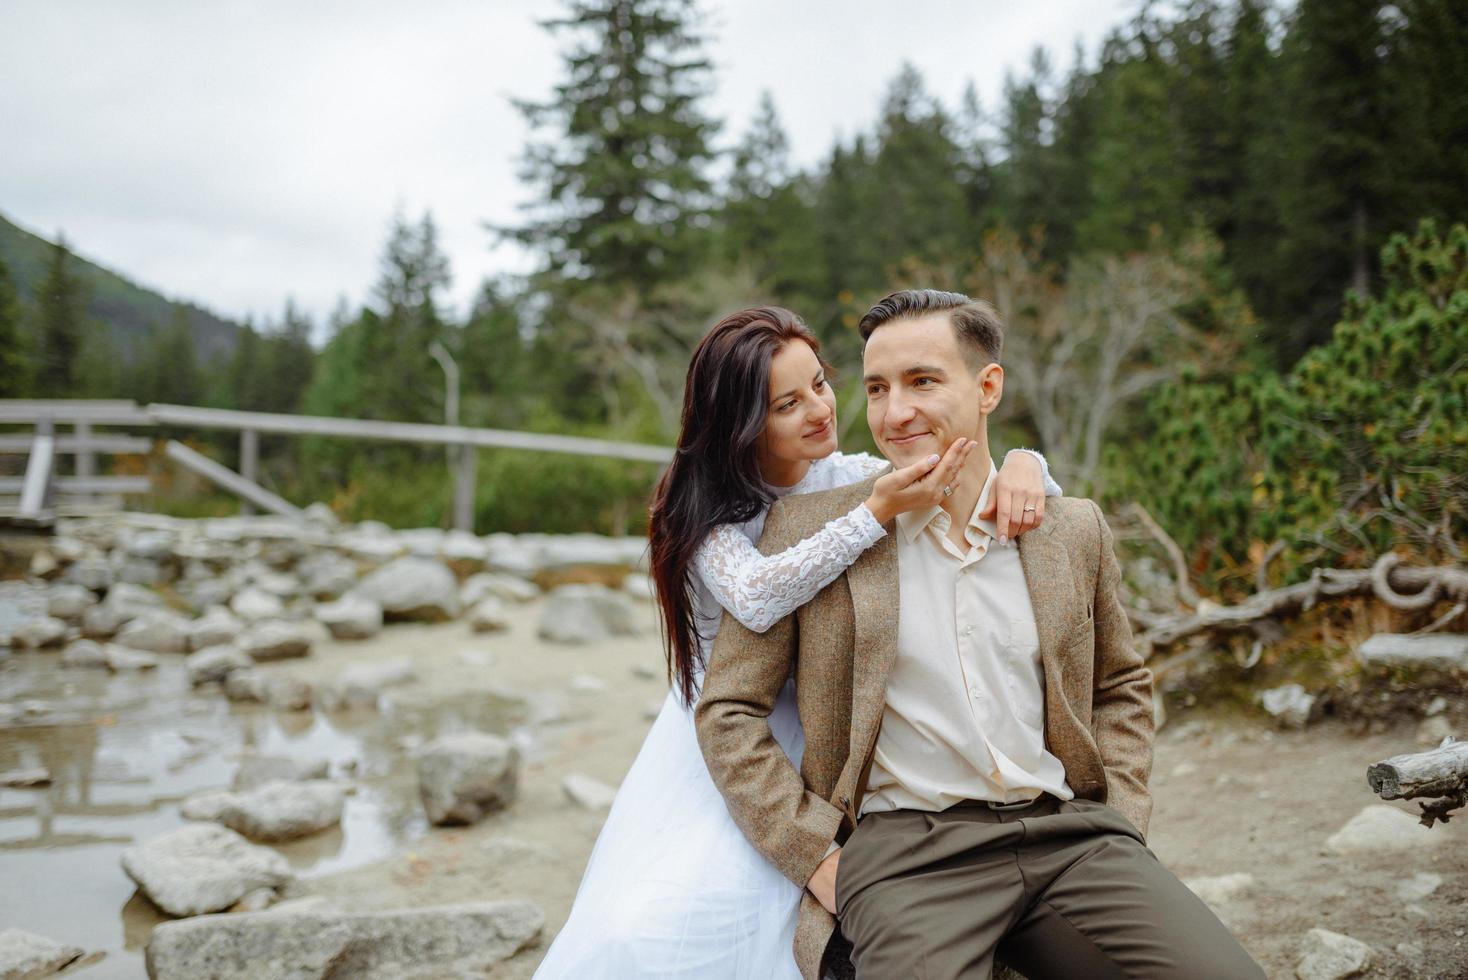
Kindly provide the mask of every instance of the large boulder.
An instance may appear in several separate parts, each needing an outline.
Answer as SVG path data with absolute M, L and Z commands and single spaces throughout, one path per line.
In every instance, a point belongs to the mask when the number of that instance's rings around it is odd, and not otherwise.
M 382 629 L 384 617 L 383 608 L 377 601 L 355 593 L 348 593 L 337 600 L 316 606 L 314 614 L 316 619 L 327 627 L 335 639 L 365 639 L 377 635 Z
M 159 594 L 146 587 L 132 583 L 120 582 L 108 589 L 103 604 L 117 613 L 123 622 L 133 619 L 146 610 L 164 608 L 164 602 Z
M 20 929 L 10 928 L 0 931 L 0 978 L 7 980 L 28 980 L 45 977 L 61 971 L 84 955 L 83 950 Z
M 251 668 L 255 662 L 253 658 L 237 647 L 231 644 L 222 644 L 205 648 L 190 655 L 185 662 L 190 681 L 195 687 L 210 682 L 224 683 L 233 671 Z
M 510 627 L 503 602 L 499 598 L 492 596 L 480 600 L 468 613 L 467 618 L 471 628 L 475 633 L 502 631 Z
M 190 621 L 175 613 L 161 609 L 149 609 L 125 624 L 116 634 L 117 642 L 127 647 L 159 653 L 184 653 L 189 650 Z
M 1302 945 L 1295 975 L 1300 980 L 1340 980 L 1361 975 L 1371 965 L 1372 951 L 1370 946 L 1351 937 L 1321 928 L 1310 929 Z
M 115 581 L 115 574 L 111 564 L 107 559 L 97 556 L 87 556 L 79 559 L 68 566 L 63 576 L 65 581 L 83 586 L 94 591 L 101 591 L 109 589 Z
M 392 561 L 363 578 L 358 590 L 364 596 L 378 602 L 388 619 L 414 619 L 441 621 L 455 618 L 459 613 L 458 584 L 452 571 L 439 560 L 409 555 Z
M 437 825 L 466 824 L 475 823 L 493 810 L 509 805 L 516 798 L 521 764 L 519 752 L 513 743 L 504 738 L 480 732 L 466 732 L 442 736 L 424 745 L 417 758 L 417 770 L 421 797 L 430 822 Z
M 279 888 L 294 878 L 286 859 L 272 849 L 254 845 L 236 832 L 209 822 L 188 825 L 124 851 L 121 860 L 123 869 L 153 903 L 169 915 L 180 917 L 225 910 L 245 895 L 260 888 Z
M 257 662 L 307 656 L 311 645 L 311 635 L 301 624 L 284 621 L 264 621 L 255 623 L 244 630 L 237 639 L 238 647 Z
M 1337 854 L 1374 854 L 1416 851 L 1426 852 L 1436 849 L 1446 839 L 1443 833 L 1429 829 L 1410 813 L 1384 803 L 1367 805 L 1326 841 L 1326 849 Z
M 79 639 L 67 645 L 62 654 L 62 662 L 64 666 L 71 667 L 94 668 L 106 668 L 108 664 L 107 652 L 101 645 L 95 641 L 87 639 Z
M 542 610 L 538 630 L 540 637 L 555 642 L 581 644 L 603 642 L 613 637 L 635 635 L 635 610 L 630 596 L 600 585 L 563 585 L 551 592 Z
M 211 819 L 255 841 L 274 842 L 290 840 L 310 835 L 338 824 L 343 811 L 344 793 L 340 785 L 321 781 L 272 781 L 245 792 L 224 794 L 214 801 L 216 809 Z
M 536 940 L 545 922 L 539 907 L 524 901 L 498 901 L 369 913 L 347 913 L 317 906 L 292 908 L 287 905 L 260 912 L 208 916 L 161 924 L 152 931 L 146 950 L 147 975 L 154 980 L 322 980 L 349 976 L 357 980 L 428 980 L 432 978 L 482 976 Z

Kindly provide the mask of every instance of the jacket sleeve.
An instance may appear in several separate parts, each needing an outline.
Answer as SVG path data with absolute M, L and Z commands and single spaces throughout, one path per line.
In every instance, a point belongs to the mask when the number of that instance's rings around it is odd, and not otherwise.
M 1153 803 L 1147 785 L 1152 765 L 1155 725 L 1152 692 L 1152 675 L 1135 646 L 1128 619 L 1119 597 L 1120 567 L 1114 551 L 1113 535 L 1099 507 L 1091 501 L 1100 532 L 1099 568 L 1093 606 L 1095 651 L 1092 727 L 1107 777 L 1108 803 L 1123 813 L 1145 837 Z
M 798 624 L 794 615 L 783 618 L 763 633 L 752 631 L 726 612 L 710 655 L 695 716 L 696 733 L 710 774 L 737 825 L 756 849 L 792 881 L 803 888 L 825 855 L 842 820 L 842 810 L 806 789 L 803 779 L 772 735 L 767 721 L 777 697 L 796 664 Z M 771 508 L 761 542 L 762 551 L 781 550 L 789 544 L 782 502 Z

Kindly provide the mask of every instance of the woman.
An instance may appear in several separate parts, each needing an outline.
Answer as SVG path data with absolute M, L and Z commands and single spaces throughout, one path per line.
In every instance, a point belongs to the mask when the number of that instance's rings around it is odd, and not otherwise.
M 763 557 L 756 548 L 768 506 L 782 495 L 828 489 L 865 480 L 888 465 L 870 455 L 837 453 L 835 402 L 815 338 L 795 314 L 777 307 L 746 309 L 717 323 L 696 349 L 688 372 L 678 453 L 656 489 L 651 516 L 651 564 L 662 616 L 673 688 L 621 787 L 597 841 L 568 921 L 535 974 L 539 980 L 671 980 L 781 980 L 798 978 L 791 947 L 801 889 L 780 875 L 742 836 L 708 776 L 691 719 L 706 656 L 725 609 L 750 628 L 763 631 L 813 597 L 885 533 L 881 525 L 900 512 L 937 505 L 974 445 L 960 439 L 943 455 L 879 477 L 865 503 L 785 552 Z M 1039 524 L 1046 494 L 1060 494 L 1038 454 L 1023 454 L 1000 471 L 994 497 L 1004 540 Z M 805 745 L 789 683 L 769 718 L 772 733 L 797 768 Z

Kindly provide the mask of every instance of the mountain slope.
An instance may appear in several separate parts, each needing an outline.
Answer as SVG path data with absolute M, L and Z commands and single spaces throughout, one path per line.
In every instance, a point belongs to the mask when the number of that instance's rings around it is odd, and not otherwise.
M 176 304 L 186 311 L 200 359 L 205 362 L 233 350 L 239 325 L 189 302 L 174 303 L 165 297 L 78 255 L 74 251 L 72 269 L 86 287 L 88 314 L 109 326 L 114 341 L 120 350 L 135 353 L 146 340 L 149 329 L 168 326 Z M 51 242 L 16 225 L 0 213 L 0 256 L 6 263 L 20 295 L 27 304 L 34 304 L 34 292 L 45 277 L 52 246 Z M 77 243 L 67 242 L 73 250 Z

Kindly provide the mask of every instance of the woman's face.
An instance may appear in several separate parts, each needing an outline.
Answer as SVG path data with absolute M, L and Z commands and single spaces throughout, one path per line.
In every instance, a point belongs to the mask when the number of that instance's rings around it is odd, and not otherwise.
M 761 439 L 759 454 L 762 468 L 771 462 L 778 464 L 818 460 L 831 454 L 837 447 L 835 397 L 818 357 L 808 344 L 793 340 L 776 352 L 771 361 L 766 425 Z

